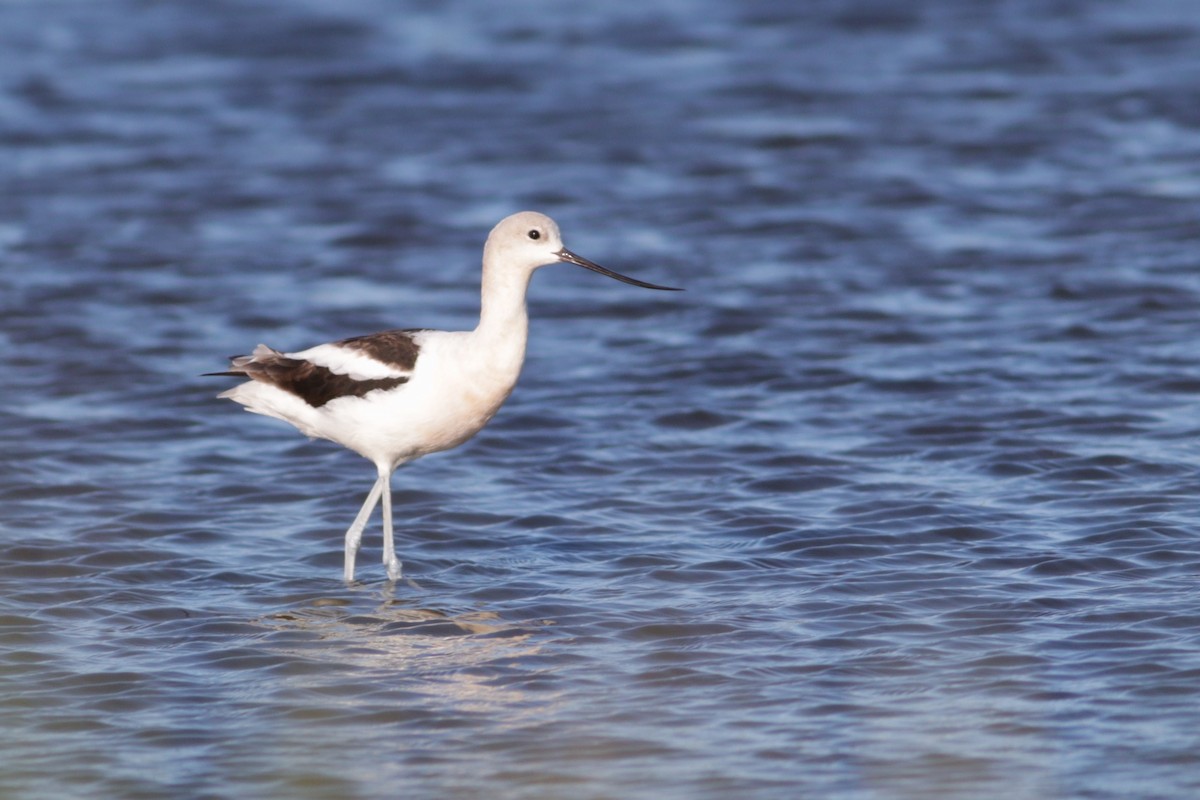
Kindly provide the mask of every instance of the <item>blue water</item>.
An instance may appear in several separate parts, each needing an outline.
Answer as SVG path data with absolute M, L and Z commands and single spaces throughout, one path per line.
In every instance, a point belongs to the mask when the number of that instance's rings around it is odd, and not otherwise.
M 0 737 L 0 797 L 87 798 L 1182 798 L 1200 796 L 1200 2 L 1189 0 L 926 2 L 508 2 L 74 2 L 0 3 Z M 572 249 L 611 268 L 688 291 L 652 294 L 565 266 L 540 271 L 531 290 L 532 344 L 522 381 L 499 417 L 469 446 L 406 466 L 394 478 L 405 581 L 387 585 L 370 527 L 355 586 L 341 583 L 341 537 L 374 477 L 365 460 L 213 398 L 226 383 L 202 376 L 261 341 L 287 350 L 389 327 L 472 328 L 477 311 L 479 250 L 491 224 L 522 207 L 553 214 Z

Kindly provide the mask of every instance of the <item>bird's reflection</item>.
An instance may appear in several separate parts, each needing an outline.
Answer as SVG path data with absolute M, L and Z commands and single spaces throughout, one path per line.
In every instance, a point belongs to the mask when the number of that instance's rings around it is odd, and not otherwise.
M 339 665 L 335 670 L 298 669 L 288 678 L 293 688 L 329 691 L 330 684 L 352 680 L 366 698 L 377 701 L 380 690 L 416 693 L 428 697 L 438 706 L 453 705 L 458 712 L 493 712 L 502 707 L 508 715 L 521 708 L 530 713 L 545 713 L 547 703 L 554 704 L 560 693 L 542 688 L 533 695 L 507 681 L 508 669 L 514 661 L 542 655 L 544 637 L 538 635 L 548 622 L 513 624 L 495 612 L 482 610 L 445 610 L 418 604 L 415 599 L 396 599 L 390 585 L 379 591 L 367 604 L 352 597 L 313 597 L 294 607 L 259 618 L 259 623 L 276 633 L 274 645 L 277 651 L 310 664 L 314 662 Z M 381 682 L 362 683 L 361 670 L 382 674 Z M 515 724 L 523 714 L 518 711 L 512 719 Z

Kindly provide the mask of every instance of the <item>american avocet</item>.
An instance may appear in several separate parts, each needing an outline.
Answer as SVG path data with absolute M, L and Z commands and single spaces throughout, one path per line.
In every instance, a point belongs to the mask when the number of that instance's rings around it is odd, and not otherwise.
M 523 212 L 506 217 L 490 232 L 483 251 L 480 322 L 472 332 L 452 332 L 418 329 L 393 330 L 341 340 L 286 354 L 259 343 L 251 355 L 232 357 L 230 371 L 210 374 L 251 378 L 219 395 L 242 404 L 250 411 L 287 421 L 309 437 L 329 439 L 364 456 L 376 466 L 378 477 L 345 536 L 344 579 L 353 582 L 355 563 L 365 525 L 381 497 L 383 509 L 383 561 L 390 581 L 400 578 L 401 564 L 394 551 L 390 476 L 398 466 L 427 454 L 456 447 L 471 438 L 493 417 L 514 388 L 524 360 L 528 329 L 525 295 L 533 272 L 543 266 L 565 261 L 629 284 L 657 290 L 677 290 L 626 277 L 578 256 L 564 247 L 557 224 L 543 213 Z

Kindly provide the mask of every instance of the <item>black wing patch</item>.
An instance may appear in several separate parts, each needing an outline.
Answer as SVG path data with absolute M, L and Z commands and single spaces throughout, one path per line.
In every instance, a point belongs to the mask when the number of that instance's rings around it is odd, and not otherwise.
M 336 343 L 339 347 L 360 351 L 380 362 L 410 373 L 415 367 L 420 348 L 412 336 L 421 329 L 398 330 L 398 329 L 344 339 Z
M 361 397 L 375 390 L 395 388 L 409 382 L 408 376 L 388 378 L 359 380 L 305 360 L 292 358 L 272 349 L 261 346 L 251 356 L 237 356 L 232 359 L 230 371 L 210 374 L 244 377 L 273 385 L 298 397 L 314 408 L 320 408 L 332 400 L 342 397 Z

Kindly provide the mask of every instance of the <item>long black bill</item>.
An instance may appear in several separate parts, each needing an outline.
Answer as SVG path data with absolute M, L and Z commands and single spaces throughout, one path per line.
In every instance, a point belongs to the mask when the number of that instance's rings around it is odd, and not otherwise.
M 657 285 L 625 276 L 610 270 L 577 255 L 564 248 L 556 253 L 560 261 L 573 264 L 628 284 L 645 288 L 668 291 L 682 291 L 678 288 Z

